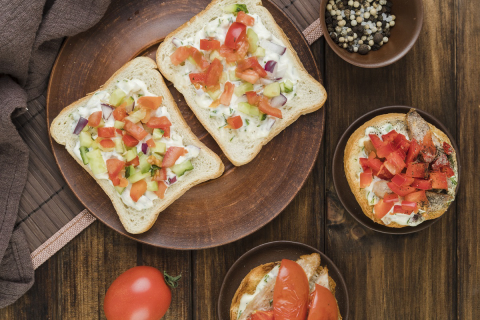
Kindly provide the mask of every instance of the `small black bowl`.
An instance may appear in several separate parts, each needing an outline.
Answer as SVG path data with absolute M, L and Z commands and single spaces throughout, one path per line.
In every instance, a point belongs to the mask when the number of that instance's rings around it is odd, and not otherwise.
M 331 260 L 321 252 L 315 248 L 302 243 L 287 241 L 276 241 L 260 245 L 250 250 L 241 256 L 232 266 L 225 276 L 219 295 L 218 302 L 218 316 L 220 320 L 230 320 L 230 306 L 236 291 L 244 277 L 254 268 L 265 263 L 280 261 L 286 259 L 296 260 L 302 255 L 314 253 L 319 253 L 321 257 L 321 266 L 327 266 L 329 272 L 329 276 L 333 278 L 336 284 L 335 295 L 338 302 L 340 313 L 344 320 L 348 320 L 349 308 L 349 301 L 348 294 L 345 282 L 339 270 Z
M 429 227 L 442 217 L 447 213 L 436 219 L 428 220 L 414 227 L 392 228 L 376 223 L 366 216 L 357 201 L 349 186 L 345 173 L 344 166 L 344 151 L 349 138 L 354 133 L 356 129 L 375 117 L 383 114 L 392 113 L 402 113 L 406 114 L 413 107 L 405 106 L 390 106 L 377 109 L 367 113 L 355 121 L 349 126 L 341 137 L 337 145 L 334 155 L 332 165 L 332 170 L 334 185 L 339 199 L 345 208 L 359 223 L 368 228 L 375 231 L 387 234 L 408 234 L 420 231 Z M 452 147 L 455 149 L 458 168 L 458 175 L 456 193 L 458 193 L 460 184 L 461 170 L 458 148 L 453 137 L 442 123 L 432 115 L 419 109 L 415 109 L 425 120 L 445 133 L 452 143 Z

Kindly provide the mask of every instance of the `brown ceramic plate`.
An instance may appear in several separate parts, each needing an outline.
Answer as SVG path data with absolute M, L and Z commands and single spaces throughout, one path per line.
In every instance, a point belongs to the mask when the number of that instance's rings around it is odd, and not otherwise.
M 218 316 L 220 320 L 230 320 L 230 306 L 235 293 L 244 277 L 254 268 L 265 263 L 280 261 L 284 259 L 296 260 L 302 255 L 314 253 L 319 253 L 321 257 L 321 265 L 328 267 L 330 277 L 332 277 L 336 284 L 336 290 L 335 294 L 339 307 L 340 313 L 344 320 L 348 320 L 349 310 L 349 299 L 346 284 L 339 270 L 329 258 L 317 249 L 308 245 L 301 243 L 289 241 L 275 241 L 258 246 L 243 254 L 232 266 L 225 276 L 219 295 L 218 304 Z
M 388 106 L 371 111 L 359 118 L 349 126 L 341 137 L 337 145 L 332 162 L 332 171 L 334 184 L 338 197 L 345 208 L 358 222 L 368 228 L 382 233 L 391 234 L 407 234 L 417 232 L 429 227 L 445 215 L 448 214 L 448 210 L 444 215 L 436 219 L 426 221 L 415 227 L 391 228 L 374 222 L 364 214 L 354 195 L 351 190 L 345 175 L 344 164 L 344 150 L 350 136 L 354 133 L 357 128 L 361 126 L 366 122 L 379 115 L 390 113 L 402 113 L 406 114 L 412 107 L 406 106 Z M 445 133 L 451 141 L 456 152 L 458 167 L 458 178 L 456 192 L 458 194 L 460 184 L 461 172 L 461 164 L 458 151 L 459 150 L 453 137 L 442 123 L 432 115 L 419 109 L 415 110 L 428 122 L 432 124 Z
M 325 10 L 329 0 L 322 0 L 320 6 L 320 21 L 322 29 L 325 31 L 325 37 L 326 41 L 333 51 L 344 60 L 354 65 L 366 68 L 377 68 L 386 66 L 395 62 L 405 56 L 415 43 L 422 29 L 424 12 L 422 0 L 390 0 L 393 4 L 392 9 L 392 13 L 396 16 L 395 25 L 391 30 L 391 35 L 389 42 L 376 51 L 372 51 L 365 55 L 361 55 L 357 53 L 351 53 L 337 45 L 328 34 L 325 19 Z
M 60 169 L 67 183 L 86 208 L 105 224 L 123 234 L 141 242 L 162 247 L 178 249 L 198 249 L 216 246 L 237 240 L 257 230 L 275 218 L 293 199 L 304 183 L 316 160 L 324 130 L 324 109 L 300 118 L 265 146 L 257 157 L 250 163 L 241 167 L 235 167 L 227 160 L 214 140 L 203 127 L 186 104 L 182 95 L 169 83 L 170 90 L 183 116 L 193 131 L 208 147 L 221 156 L 226 168 L 224 176 L 194 187 L 160 214 L 154 226 L 148 232 L 138 235 L 128 234 L 124 229 L 109 199 L 91 176 L 80 167 L 63 146 L 51 140 L 53 152 Z M 154 57 L 159 44 L 167 35 L 207 6 L 210 0 L 183 1 L 179 0 L 164 1 L 150 0 L 113 0 L 103 19 L 88 31 L 67 39 L 60 52 L 52 72 L 47 95 L 47 124 L 49 125 L 64 107 L 98 88 L 118 69 L 129 60 L 140 55 Z M 317 79 L 321 77 L 313 56 L 302 34 L 280 9 L 266 0 L 262 3 L 271 13 L 290 39 L 300 58 L 309 73 Z

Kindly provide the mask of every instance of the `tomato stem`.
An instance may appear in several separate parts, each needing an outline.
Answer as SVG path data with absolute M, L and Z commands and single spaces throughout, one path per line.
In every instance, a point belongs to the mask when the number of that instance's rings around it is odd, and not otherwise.
M 177 288 L 178 286 L 178 282 L 181 278 L 182 276 L 181 274 L 177 276 L 171 276 L 166 273 L 166 271 L 164 271 L 164 277 L 166 284 L 173 288 Z

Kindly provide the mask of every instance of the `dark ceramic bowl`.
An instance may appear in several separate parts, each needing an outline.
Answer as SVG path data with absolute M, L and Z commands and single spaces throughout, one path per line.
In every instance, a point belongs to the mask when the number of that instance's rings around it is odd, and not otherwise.
M 422 28 L 424 14 L 422 0 L 389 0 L 393 3 L 392 8 L 392 14 L 396 15 L 395 25 L 391 30 L 391 36 L 388 42 L 376 51 L 370 51 L 367 55 L 362 55 L 358 53 L 350 53 L 345 49 L 338 46 L 331 38 L 328 33 L 325 18 L 325 10 L 329 0 L 321 0 L 320 9 L 320 21 L 322 29 L 325 33 L 324 36 L 328 44 L 336 54 L 344 60 L 356 66 L 367 68 L 377 68 L 389 65 L 397 61 L 407 54 L 408 51 L 412 48 L 418 37 Z
M 336 284 L 335 297 L 338 302 L 340 313 L 344 320 L 348 320 L 349 308 L 349 301 L 348 294 L 345 282 L 339 270 L 331 260 L 321 252 L 315 248 L 301 243 L 289 241 L 276 241 L 257 246 L 244 254 L 235 262 L 225 276 L 220 292 L 218 302 L 218 316 L 220 320 L 230 320 L 230 307 L 235 293 L 244 277 L 254 268 L 265 263 L 280 261 L 286 259 L 296 260 L 302 255 L 314 253 L 319 253 L 321 257 L 321 266 L 327 266 L 329 272 L 329 276 L 333 278 Z
M 414 227 L 392 228 L 376 223 L 366 216 L 357 201 L 351 190 L 345 175 L 344 164 L 344 150 L 349 138 L 355 131 L 359 127 L 368 121 L 379 115 L 390 113 L 406 113 L 413 107 L 405 106 L 389 106 L 374 110 L 366 114 L 359 118 L 349 126 L 341 137 L 337 145 L 334 155 L 332 165 L 332 170 L 334 185 L 339 199 L 345 208 L 359 223 L 368 228 L 375 231 L 387 234 L 408 234 L 420 231 L 429 227 L 443 217 L 446 213 L 436 219 L 426 221 Z M 458 168 L 458 178 L 456 191 L 457 195 L 460 186 L 461 170 L 460 160 L 457 146 L 453 137 L 442 123 L 432 115 L 422 110 L 415 109 L 425 120 L 445 133 L 452 143 L 452 147 L 455 149 Z

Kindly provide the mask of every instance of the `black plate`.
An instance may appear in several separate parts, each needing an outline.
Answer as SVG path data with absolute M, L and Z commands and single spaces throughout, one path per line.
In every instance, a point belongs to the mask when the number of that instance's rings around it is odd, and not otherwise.
M 375 231 L 388 234 L 408 234 L 420 231 L 429 227 L 436 222 L 447 213 L 436 219 L 426 221 L 415 227 L 392 228 L 376 223 L 364 214 L 354 195 L 351 190 L 345 175 L 344 166 L 344 151 L 348 140 L 358 127 L 362 126 L 366 122 L 379 115 L 390 113 L 406 113 L 413 107 L 405 106 L 390 106 L 377 109 L 367 113 L 358 119 L 349 126 L 340 139 L 338 143 L 334 154 L 332 166 L 333 180 L 338 197 L 345 208 L 357 221 L 366 227 Z M 425 120 L 445 133 L 452 143 L 452 147 L 455 149 L 458 168 L 458 175 L 456 193 L 458 193 L 460 183 L 461 169 L 458 148 L 453 137 L 442 123 L 432 115 L 419 109 L 415 109 Z
M 265 263 L 280 261 L 286 259 L 296 260 L 302 255 L 314 253 L 319 253 L 321 257 L 321 266 L 328 266 L 329 275 L 336 282 L 335 296 L 338 302 L 340 313 L 344 320 L 348 320 L 349 308 L 349 301 L 348 294 L 345 282 L 339 270 L 331 260 L 321 252 L 315 248 L 302 243 L 287 241 L 276 241 L 260 245 L 250 250 L 241 256 L 232 266 L 225 276 L 220 292 L 218 302 L 218 316 L 220 320 L 230 320 L 230 307 L 235 293 L 244 277 L 254 268 Z

